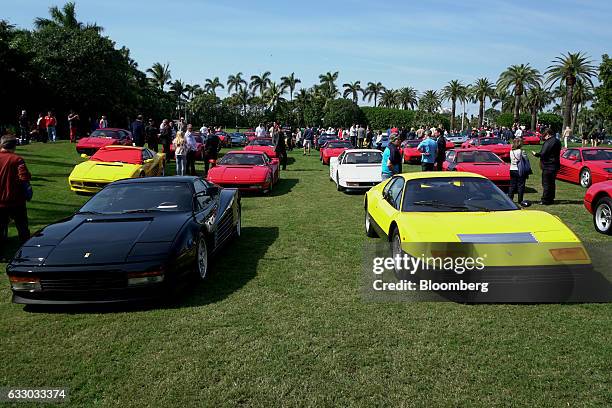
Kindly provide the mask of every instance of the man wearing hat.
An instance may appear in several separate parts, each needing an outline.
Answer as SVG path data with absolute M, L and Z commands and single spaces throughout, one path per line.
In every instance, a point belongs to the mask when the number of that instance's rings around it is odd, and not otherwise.
M 3 246 L 3 241 L 7 238 L 9 219 L 13 219 L 18 232 L 20 242 L 24 243 L 30 236 L 26 206 L 27 197 L 26 194 L 26 189 L 29 184 L 31 177 L 24 160 L 19 156 L 14 153 L 17 145 L 17 139 L 11 135 L 5 135 L 0 140 L 0 246 Z

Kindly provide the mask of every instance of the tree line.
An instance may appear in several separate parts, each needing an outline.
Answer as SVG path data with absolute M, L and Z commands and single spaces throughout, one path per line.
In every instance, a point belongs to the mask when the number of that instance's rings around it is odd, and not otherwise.
M 19 110 L 26 109 L 31 113 L 53 110 L 61 117 L 72 109 L 79 111 L 82 120 L 95 121 L 102 113 L 118 126 L 124 126 L 139 113 L 158 120 L 183 116 L 195 123 L 243 127 L 273 120 L 294 125 L 348 125 L 354 121 L 383 120 L 389 118 L 414 126 L 422 124 L 439 124 L 443 117 L 452 130 L 494 122 L 499 114 L 512 113 L 513 122 L 535 127 L 539 114 L 549 107 L 549 114 L 562 115 L 562 125 L 575 128 L 578 120 L 585 124 L 603 126 L 610 121 L 609 58 L 605 54 L 598 71 L 592 60 L 581 52 L 563 54 L 555 58 L 543 73 L 528 64 L 512 65 L 502 72 L 494 83 L 488 78 L 479 78 L 470 84 L 451 79 L 442 89 L 420 92 L 409 86 L 397 89 L 386 88 L 380 81 L 338 83 L 339 71 L 319 74 L 318 82 L 309 88 L 301 87 L 302 81 L 293 73 L 273 81 L 270 70 L 250 77 L 240 72 L 229 75 L 226 80 L 216 77 L 205 79 L 202 84 L 189 84 L 172 76 L 170 64 L 158 62 L 143 72 L 131 57 L 129 49 L 117 47 L 100 26 L 77 21 L 75 3 L 67 3 L 61 8 L 51 6 L 48 17 L 35 19 L 34 30 L 17 29 L 7 21 L 0 21 L 0 60 L 7 62 L 0 67 L 3 86 L 0 90 L 0 123 L 14 123 Z M 477 118 L 468 118 L 466 112 L 468 102 L 479 106 Z M 380 111 L 357 107 L 360 101 L 371 103 Z M 441 105 L 446 101 L 450 102 L 450 112 L 444 112 Z M 390 113 L 389 109 L 396 111 L 412 111 L 412 114 Z M 524 113 L 530 116 L 530 123 L 525 123 Z M 331 120 L 341 121 L 336 123 L 322 123 Z M 598 77 L 600 86 L 593 84 Z M 459 104 L 462 113 L 456 113 Z

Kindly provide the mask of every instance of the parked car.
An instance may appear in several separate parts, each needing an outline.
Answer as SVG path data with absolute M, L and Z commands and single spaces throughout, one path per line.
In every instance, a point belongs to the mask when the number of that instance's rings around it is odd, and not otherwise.
M 479 138 L 473 138 L 469 139 L 461 145 L 461 149 L 473 149 L 490 151 L 494 153 L 504 160 L 509 161 L 510 159 L 509 155 L 510 155 L 511 146 L 508 142 L 504 140 L 499 138 L 489 137 L 483 137 Z
M 91 156 L 99 149 L 104 146 L 113 145 L 133 146 L 132 134 L 128 130 L 116 128 L 102 128 L 93 131 L 89 136 L 79 139 L 76 145 L 76 149 L 79 154 L 84 154 Z
M 599 147 L 578 147 L 574 148 L 562 149 L 560 160 L 560 168 L 557 174 L 557 179 L 578 184 L 585 188 L 593 184 L 608 180 L 612 180 L 612 149 Z
M 243 133 L 235 132 L 230 134 L 230 142 L 231 146 L 246 146 L 248 142 L 248 140 L 245 134 Z
M 7 271 L 15 303 L 36 304 L 104 303 L 154 299 L 168 296 L 177 285 L 189 282 L 190 275 L 204 280 L 208 275 L 211 257 L 232 238 L 241 234 L 241 207 L 239 191 L 232 189 L 224 189 L 197 177 L 154 177 L 118 181 L 107 186 L 93 197 L 76 213 L 35 233 L 18 251 L 7 267 Z
M 123 179 L 165 175 L 165 167 L 166 161 L 164 153 L 157 153 L 145 147 L 138 147 L 115 145 L 110 145 L 99 148 L 91 158 L 83 154 L 82 157 L 90 159 L 75 166 L 68 178 L 69 185 L 72 191 L 84 193 L 96 193 L 112 182 Z
M 379 150 L 373 149 L 351 149 L 343 151 L 338 157 L 330 158 L 329 179 L 335 182 L 338 191 L 349 190 L 367 190 L 379 183 L 382 179 L 381 170 L 382 154 Z
M 279 160 L 276 158 L 270 159 L 266 153 L 258 151 L 246 151 L 231 151 L 227 153 L 218 161 L 216 166 L 209 170 L 207 178 L 210 182 L 214 183 L 223 187 L 237 188 L 243 191 L 271 192 L 274 186 L 278 181 L 280 177 L 280 171 Z
M 506 189 L 510 187 L 510 165 L 493 153 L 485 150 L 463 149 L 453 149 L 446 152 L 446 159 L 443 164 L 443 170 L 448 171 L 455 171 L 475 173 L 484 176 L 501 188 Z
M 605 181 L 593 185 L 587 189 L 584 199 L 584 206 L 593 216 L 593 221 L 595 229 L 602 234 L 612 235 L 612 181 Z
M 249 143 L 244 149 L 246 151 L 257 151 L 266 153 L 268 157 L 272 158 L 276 158 L 276 154 L 275 147 L 271 138 L 256 138 Z
M 349 141 L 343 140 L 331 140 L 326 142 L 324 146 L 320 149 L 320 159 L 323 165 L 329 165 L 331 157 L 337 157 L 346 150 L 354 148 L 354 147 Z

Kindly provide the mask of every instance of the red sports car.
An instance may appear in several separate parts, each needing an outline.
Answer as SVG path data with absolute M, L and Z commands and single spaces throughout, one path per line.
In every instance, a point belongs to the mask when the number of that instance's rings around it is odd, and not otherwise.
M 243 133 L 247 138 L 248 142 L 250 142 L 256 138 L 256 133 L 253 131 L 247 131 Z
M 401 149 L 404 161 L 404 163 L 419 163 L 421 159 L 421 152 L 417 151 L 417 147 L 422 140 L 423 139 L 412 139 L 410 140 L 406 140 L 402 142 Z
M 280 169 L 279 166 L 279 160 L 275 158 L 270 159 L 265 152 L 251 151 L 231 151 L 227 153 L 218 161 L 216 166 L 209 170 L 207 180 L 223 187 L 236 188 L 242 191 L 254 191 L 271 192 L 274 184 L 278 182 Z
M 196 134 L 194 134 L 194 138 L 196 142 L 196 152 L 195 159 L 198 160 L 204 160 L 204 141 L 199 132 Z M 167 156 L 170 158 L 174 158 L 174 154 L 175 148 L 173 144 L 171 144 L 170 147 L 170 154 Z
M 480 138 L 473 138 L 469 139 L 461 145 L 461 149 L 471 149 L 484 150 L 492 152 L 504 160 L 508 161 L 510 160 L 509 156 L 511 148 L 511 145 L 503 139 L 492 137 L 484 137 Z
M 329 165 L 331 157 L 337 157 L 346 150 L 354 148 L 349 141 L 341 140 L 331 140 L 326 143 L 320 150 L 320 159 L 323 165 Z
M 522 137 L 521 136 L 524 145 L 538 145 L 542 142 L 541 141 L 539 133 L 535 133 L 530 131 L 528 131 L 524 133 Z
M 560 160 L 560 169 L 557 175 L 557 179 L 568 181 L 574 183 L 579 183 L 582 187 L 586 188 L 593 184 L 608 180 L 612 180 L 612 149 L 599 147 L 578 147 L 576 148 L 562 149 Z
M 223 146 L 228 146 L 231 142 L 231 137 L 227 132 L 221 131 L 220 131 L 215 132 L 215 133 L 219 139 L 220 144 Z
M 92 156 L 100 147 L 111 145 L 121 145 L 132 146 L 132 133 L 124 129 L 114 128 L 102 128 L 94 131 L 87 137 L 81 138 L 76 145 L 76 149 L 78 153 Z
M 443 164 L 443 170 L 448 171 L 458 171 L 475 173 L 486 177 L 501 188 L 509 188 L 510 184 L 510 165 L 506 163 L 491 151 L 470 149 L 455 149 L 447 152 L 446 160 Z
M 244 149 L 246 151 L 257 151 L 266 153 L 270 158 L 275 158 L 276 156 L 275 146 L 274 145 L 271 138 L 256 138 L 249 143 Z
M 584 199 L 584 205 L 591 214 L 593 214 L 593 220 L 595 228 L 598 232 L 605 234 L 612 235 L 612 181 L 606 181 L 592 185 L 589 189 L 587 189 Z

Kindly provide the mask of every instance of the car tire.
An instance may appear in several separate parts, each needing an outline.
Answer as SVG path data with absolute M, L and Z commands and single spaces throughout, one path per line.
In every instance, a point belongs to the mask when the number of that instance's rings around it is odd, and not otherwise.
M 340 174 L 336 173 L 336 187 L 337 191 L 343 191 L 344 189 L 339 183 L 339 175 Z
M 390 244 L 391 256 L 395 259 L 396 255 L 402 256 L 401 243 L 401 237 L 398 229 L 395 225 L 390 233 L 391 240 L 390 238 Z M 401 280 L 407 278 L 406 273 L 408 271 L 400 270 L 394 267 L 394 273 L 397 279 Z
M 594 208 L 593 215 L 593 220 L 595 228 L 598 232 L 604 234 L 608 235 L 612 235 L 612 199 L 608 197 L 604 197 L 597 202 Z
M 196 255 L 196 271 L 197 275 L 200 280 L 204 280 L 208 275 L 208 250 L 204 233 L 200 233 L 197 246 Z
M 592 181 L 592 176 L 590 171 L 588 168 L 584 168 L 580 171 L 579 180 L 580 184 L 583 188 L 587 188 L 591 185 Z
M 366 204 L 365 211 L 365 221 L 364 221 L 366 236 L 372 238 L 377 238 L 378 236 L 372 225 L 372 222 L 371 217 L 368 211 L 367 205 Z

